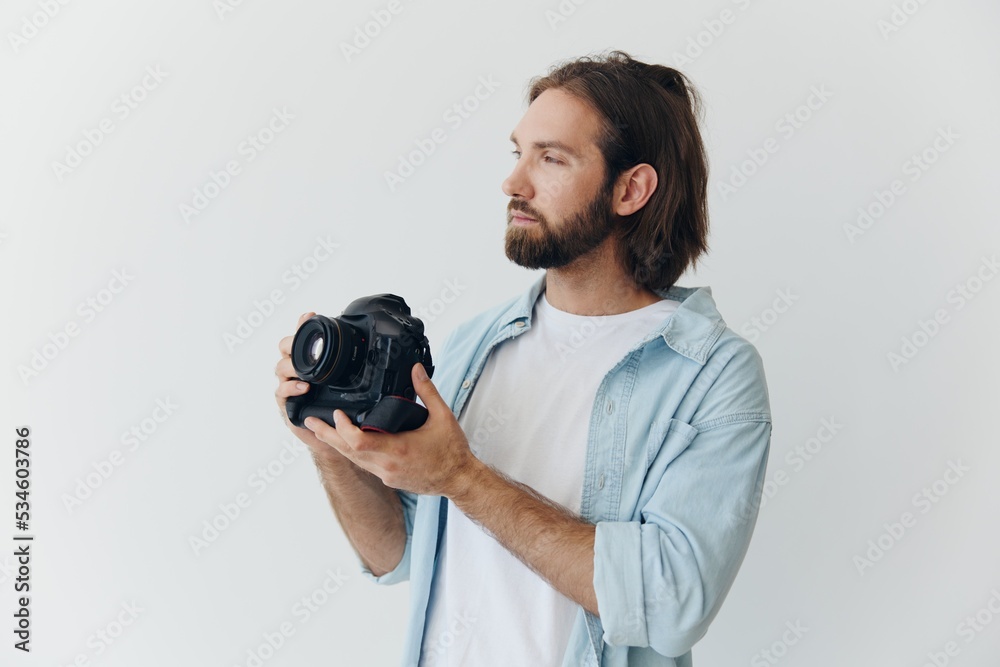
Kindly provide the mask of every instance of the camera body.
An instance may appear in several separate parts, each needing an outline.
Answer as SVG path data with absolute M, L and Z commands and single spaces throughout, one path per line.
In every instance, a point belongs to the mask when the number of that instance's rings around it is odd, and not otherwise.
M 301 325 L 292 340 L 291 361 L 298 377 L 311 385 L 306 394 L 287 398 L 286 410 L 290 423 L 303 428 L 304 418 L 314 416 L 333 426 L 333 411 L 340 408 L 353 422 L 364 430 L 395 432 L 417 428 L 426 420 L 427 410 L 415 402 L 416 394 L 410 377 L 414 363 L 422 363 L 430 378 L 433 373 L 432 359 L 422 320 L 414 317 L 403 299 L 395 294 L 379 294 L 353 300 L 338 318 L 315 315 Z

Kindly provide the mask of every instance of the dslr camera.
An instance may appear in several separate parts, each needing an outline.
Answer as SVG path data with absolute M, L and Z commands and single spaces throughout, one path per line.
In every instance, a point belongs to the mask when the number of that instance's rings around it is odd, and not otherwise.
M 341 408 L 361 430 L 391 433 L 415 429 L 426 421 L 427 410 L 416 402 L 410 374 L 415 363 L 422 363 L 430 378 L 434 369 L 423 322 L 411 315 L 410 309 L 402 298 L 393 294 L 379 294 L 353 300 L 339 317 L 313 316 L 298 328 L 292 341 L 291 360 L 297 376 L 310 385 L 307 393 L 287 398 L 286 410 L 290 423 L 302 428 L 305 418 L 313 416 L 333 426 L 333 411 Z

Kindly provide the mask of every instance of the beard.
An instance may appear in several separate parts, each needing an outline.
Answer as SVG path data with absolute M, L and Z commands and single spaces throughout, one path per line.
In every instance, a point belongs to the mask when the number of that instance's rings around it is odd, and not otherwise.
M 505 236 L 505 253 L 512 262 L 529 269 L 547 269 L 564 267 L 602 244 L 611 234 L 614 228 L 614 216 L 611 210 L 611 203 L 614 181 L 605 184 L 592 200 L 580 211 L 563 222 L 555 231 L 543 215 L 519 200 L 512 200 L 508 206 L 508 225 Z M 510 222 L 513 211 L 520 211 L 535 219 L 537 224 L 526 227 L 512 226 Z

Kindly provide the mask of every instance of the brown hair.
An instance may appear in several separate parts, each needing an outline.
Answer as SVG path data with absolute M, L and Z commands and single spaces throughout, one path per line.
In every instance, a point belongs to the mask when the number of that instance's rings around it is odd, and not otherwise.
M 627 169 L 642 163 L 650 164 L 657 173 L 659 183 L 643 209 L 621 219 L 616 249 L 620 260 L 637 284 L 652 289 L 664 289 L 673 285 L 708 247 L 707 177 L 708 167 L 697 119 L 702 102 L 688 79 L 680 72 L 669 67 L 639 62 L 624 52 L 616 50 L 602 56 L 586 56 L 553 67 L 547 75 L 533 78 L 527 98 L 530 105 L 545 89 L 558 88 L 588 103 L 601 117 L 603 127 L 598 146 L 605 158 L 607 188 Z

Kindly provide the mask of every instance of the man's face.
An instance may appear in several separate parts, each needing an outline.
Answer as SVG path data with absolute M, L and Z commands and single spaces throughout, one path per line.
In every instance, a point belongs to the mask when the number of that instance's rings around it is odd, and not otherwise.
M 605 187 L 605 164 L 597 143 L 600 128 L 599 117 L 589 106 L 575 97 L 559 89 L 549 89 L 535 99 L 511 135 L 517 161 L 512 172 L 502 185 L 504 193 L 511 197 L 508 209 L 505 249 L 508 258 L 525 268 L 557 268 L 565 266 L 598 246 L 610 235 L 614 218 L 611 206 L 613 183 Z

